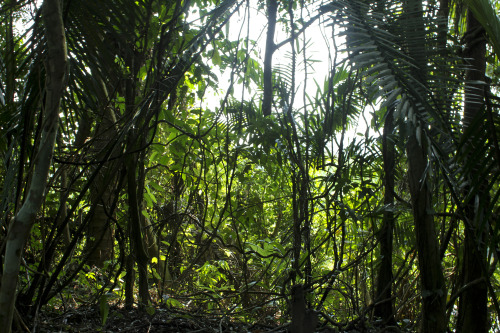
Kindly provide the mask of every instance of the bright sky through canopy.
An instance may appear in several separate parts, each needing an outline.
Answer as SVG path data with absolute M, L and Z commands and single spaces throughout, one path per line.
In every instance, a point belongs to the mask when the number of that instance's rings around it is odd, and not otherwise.
M 327 34 L 329 34 L 328 28 L 323 27 L 316 20 L 305 32 L 299 36 L 299 45 L 294 44 L 302 48 L 304 42 L 303 37 L 305 36 L 307 43 L 306 55 L 309 60 L 308 65 L 307 74 L 308 80 L 307 84 L 309 87 L 307 90 L 309 94 L 314 94 L 316 88 L 314 82 L 315 79 L 321 86 L 328 74 L 329 68 L 328 50 L 325 43 L 330 43 Z M 264 13 L 255 7 L 251 7 L 249 16 L 246 11 L 242 10 L 236 13 L 231 19 L 229 23 L 228 36 L 229 40 L 233 41 L 246 38 L 248 33 L 249 40 L 256 42 L 255 52 L 261 65 L 264 60 L 267 29 L 267 19 Z M 277 49 L 273 56 L 273 69 L 283 68 L 291 64 L 291 47 L 289 42 L 287 44 Z M 302 93 L 304 86 L 304 67 L 302 61 L 304 55 L 301 53 L 296 55 L 297 66 L 296 70 L 297 80 L 297 92 L 300 97 L 296 100 L 299 105 L 302 104 L 298 99 L 302 100 Z M 230 69 L 228 69 L 222 73 L 217 73 L 218 69 L 214 68 L 220 79 L 219 84 L 220 92 L 225 93 L 229 87 Z M 291 36 L 283 30 L 288 28 L 278 22 L 277 25 L 274 41 L 277 45 Z M 211 107 L 219 105 L 219 99 L 209 97 L 205 102 Z M 235 97 L 242 96 L 235 93 Z M 248 25 L 248 17 L 250 17 L 250 22 Z M 240 92 L 241 88 L 235 90 Z M 254 54 L 250 55 L 255 58 Z
M 294 109 L 303 109 L 308 102 L 304 95 L 304 92 L 313 99 L 318 89 L 324 89 L 324 83 L 327 78 L 333 62 L 332 57 L 336 56 L 338 63 L 345 55 L 341 53 L 335 54 L 336 48 L 342 49 L 344 40 L 337 37 L 334 44 L 332 26 L 324 22 L 328 15 L 324 15 L 312 23 L 304 32 L 299 34 L 294 46 L 296 55 L 295 82 L 296 97 L 293 104 Z M 229 22 L 229 29 L 223 29 L 228 35 L 229 40 L 234 41 L 240 40 L 243 44 L 247 34 L 250 41 L 255 41 L 255 48 L 250 51 L 250 56 L 255 59 L 263 66 L 264 61 L 268 23 L 264 10 L 253 5 L 248 9 L 243 7 L 233 15 Z M 231 67 L 221 72 L 215 65 L 211 68 L 219 78 L 219 91 L 207 91 L 201 105 L 213 109 L 220 107 L 221 103 L 230 87 L 231 77 Z M 273 57 L 273 69 L 274 75 L 281 70 L 283 71 L 290 70 L 292 61 L 292 48 L 289 42 L 274 51 Z M 233 97 L 237 100 L 249 100 L 253 98 L 259 104 L 255 94 L 262 101 L 262 92 L 253 84 L 251 90 L 242 91 L 243 84 L 238 84 L 235 76 L 233 87 Z M 290 38 L 289 28 L 280 23 L 278 18 L 274 41 L 277 45 Z M 349 136 L 354 136 L 356 132 L 364 133 L 367 128 L 365 121 L 360 121 L 355 129 L 351 128 Z M 309 14 L 304 13 L 304 22 L 310 20 L 318 11 L 318 4 L 313 4 L 309 10 Z M 307 58 L 307 66 L 304 66 L 304 58 Z M 211 61 L 207 58 L 207 64 L 211 65 Z M 305 52 L 302 51 L 305 45 Z

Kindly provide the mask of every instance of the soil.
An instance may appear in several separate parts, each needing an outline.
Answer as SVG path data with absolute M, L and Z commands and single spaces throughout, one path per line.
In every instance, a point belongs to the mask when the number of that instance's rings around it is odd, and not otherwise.
M 37 317 L 36 324 L 32 318 L 17 318 L 15 325 L 18 329 L 13 332 L 49 333 L 98 332 L 104 333 L 127 332 L 141 333 L 152 332 L 221 333 L 239 332 L 250 333 L 263 333 L 268 332 L 287 333 L 290 325 L 270 322 L 265 324 L 257 323 L 247 323 L 240 321 L 235 321 L 223 316 L 205 315 L 166 309 L 158 309 L 150 310 L 151 314 L 137 309 L 127 310 L 122 307 L 110 307 L 108 317 L 103 325 L 100 309 L 94 306 L 82 306 L 77 308 L 72 308 L 65 311 L 58 311 L 46 309 Z M 377 328 L 373 326 L 369 327 L 350 324 L 346 331 L 324 325 L 313 332 L 328 333 L 365 333 L 386 332 L 409 332 L 393 327 Z
M 104 333 L 131 332 L 143 333 L 150 332 L 221 333 L 263 333 L 268 332 L 285 333 L 289 331 L 290 323 L 282 324 L 269 318 L 265 323 L 250 323 L 242 321 L 232 320 L 228 317 L 202 313 L 183 312 L 176 309 L 153 308 L 148 311 L 142 311 L 136 308 L 128 310 L 122 307 L 114 306 L 110 307 L 104 325 L 99 306 L 81 306 L 74 308 L 68 308 L 63 311 L 59 309 L 44 308 L 38 316 L 36 321 L 32 318 L 21 318 L 18 315 L 15 321 L 16 332 L 45 333 L 53 333 L 100 332 Z M 359 321 L 344 325 L 342 329 L 322 324 L 313 332 L 328 333 L 371 333 L 394 332 L 411 332 L 411 330 L 394 327 L 378 327 Z M 302 333 L 312 333 L 312 330 Z
M 95 307 L 80 307 L 63 312 L 51 312 L 45 311 L 38 316 L 36 325 L 28 318 L 23 318 L 23 322 L 18 321 L 17 326 L 21 328 L 33 327 L 30 332 L 48 333 L 71 332 L 100 332 L 104 333 L 127 332 L 189 332 L 193 333 L 198 332 L 249 332 L 253 333 L 270 332 L 286 332 L 286 325 L 282 326 L 275 325 L 253 324 L 229 320 L 229 318 L 179 312 L 165 309 L 154 309 L 154 313 L 149 314 L 145 311 L 141 311 L 137 309 L 127 310 L 123 308 L 110 307 L 108 317 L 103 325 L 100 311 Z M 18 331 L 27 332 L 26 328 Z

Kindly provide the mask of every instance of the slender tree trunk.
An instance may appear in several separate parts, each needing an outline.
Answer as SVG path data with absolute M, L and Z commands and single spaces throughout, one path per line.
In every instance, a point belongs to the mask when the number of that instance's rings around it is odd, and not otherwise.
M 269 116 L 271 114 L 272 106 L 273 86 L 272 88 L 272 58 L 276 48 L 274 41 L 278 4 L 277 0 L 266 0 L 268 21 L 268 28 L 266 42 L 266 47 L 264 63 L 264 87 L 262 107 L 264 117 L 265 116 Z
M 68 175 L 67 168 L 63 165 L 60 178 L 60 185 L 61 191 L 59 197 L 60 203 L 59 212 L 57 216 L 56 215 L 57 220 L 56 225 L 58 227 L 62 225 L 67 216 L 68 212 L 67 201 L 69 192 L 68 187 Z M 63 228 L 62 237 L 62 241 L 65 247 L 69 246 L 71 241 L 71 237 L 70 233 L 69 224 L 67 224 L 62 227 Z M 59 134 L 57 141 L 58 146 L 62 146 L 62 139 Z
M 160 252 L 159 243 L 153 228 L 153 226 L 147 218 L 142 213 L 139 215 L 140 219 L 140 226 L 144 233 L 144 245 L 147 263 L 149 263 L 149 259 L 155 257 L 157 258 L 157 263 L 154 265 L 158 274 L 160 277 L 160 281 L 157 281 L 159 290 L 163 290 L 166 285 L 171 286 L 172 281 L 172 277 L 170 274 L 166 260 L 163 260 Z M 145 151 L 138 152 L 139 158 L 136 167 L 138 173 L 137 178 L 137 193 L 142 195 L 138 195 L 139 212 L 143 209 L 144 198 L 143 194 L 145 190 L 146 171 L 145 161 L 146 155 Z M 143 135 L 142 140 L 142 147 L 147 145 Z M 166 283 L 164 286 L 162 282 Z
M 457 323 L 457 333 L 467 332 L 484 333 L 489 331 L 487 301 L 487 288 L 485 272 L 485 240 L 487 223 L 483 219 L 484 213 L 482 208 L 488 199 L 484 185 L 465 207 L 466 219 L 464 229 L 463 265 L 461 273 L 463 286 L 480 279 L 483 280 L 466 289 L 460 296 Z M 471 132 L 466 149 L 471 152 L 475 150 L 475 138 L 486 130 L 483 125 L 484 115 L 483 109 L 484 103 L 484 85 L 477 82 L 484 82 L 486 63 L 485 59 L 486 51 L 486 41 L 483 28 L 469 10 L 467 17 L 466 47 L 465 56 L 470 66 L 466 74 L 464 117 L 464 132 Z M 476 173 L 479 167 L 476 163 L 472 163 L 472 174 Z M 472 123 L 480 125 L 476 128 L 471 128 Z
M 49 171 L 52 161 L 53 152 L 58 129 L 60 100 L 64 89 L 64 80 L 67 59 L 66 52 L 66 42 L 60 0 L 43 0 L 42 11 L 47 47 L 46 76 L 46 90 L 41 140 L 38 152 L 34 161 L 34 169 L 32 181 L 30 185 L 27 197 L 21 208 L 14 218 L 8 230 L 5 257 L 0 295 L 0 326 L 5 332 L 9 333 L 11 329 L 15 303 L 15 296 L 20 266 L 20 262 L 24 247 L 34 223 L 36 215 L 40 208 L 44 199 Z
M 101 160 L 103 164 L 90 189 L 91 204 L 96 207 L 92 216 L 88 224 L 87 237 L 87 250 L 91 252 L 89 257 L 88 264 L 103 267 L 105 261 L 112 259 L 114 246 L 114 230 L 110 223 L 113 212 L 109 211 L 114 198 L 113 194 L 116 188 L 116 175 L 120 166 L 114 161 L 102 161 L 107 155 L 109 150 L 114 148 L 109 144 L 117 138 L 116 119 L 115 114 L 109 104 L 110 98 L 106 84 L 98 71 L 92 70 L 92 75 L 94 82 L 97 101 L 97 110 L 94 110 L 97 114 L 95 121 L 97 125 L 93 137 L 93 141 L 92 149 L 95 154 L 97 160 Z M 84 122 L 91 119 L 91 113 L 87 112 Z M 104 40 L 102 34 L 99 34 L 99 39 Z M 112 154 L 111 157 L 116 157 L 116 154 Z
M 5 92 L 4 101 L 6 105 L 14 105 L 14 100 L 16 88 L 16 70 L 17 72 L 14 29 L 14 12 L 15 0 L 6 0 L 5 3 L 6 3 L 5 7 L 7 8 L 12 7 L 8 11 L 8 17 L 6 21 L 4 33 L 6 33 L 4 37 L 6 41 L 5 48 L 2 53 L 3 53 L 3 58 L 5 62 L 4 68 L 5 72 L 5 82 L 3 83 L 5 86 Z
M 88 262 L 89 265 L 94 265 L 103 268 L 104 262 L 113 258 L 114 238 L 113 230 L 110 224 L 113 213 L 110 209 L 113 198 L 113 187 L 115 183 L 112 178 L 114 178 L 111 172 L 115 168 L 113 163 L 103 162 L 107 164 L 100 171 L 90 191 L 92 204 L 96 206 L 93 215 L 88 224 L 87 242 L 87 249 L 91 251 Z
M 129 222 L 131 226 L 130 231 L 131 249 L 134 249 L 135 257 L 138 266 L 139 280 L 139 289 L 140 307 L 147 305 L 150 300 L 149 291 L 147 280 L 147 273 L 148 259 L 142 233 L 140 219 L 140 212 L 139 210 L 140 204 L 138 199 L 137 190 L 136 169 L 137 163 L 135 154 L 130 154 L 127 158 L 128 203 L 129 207 Z
M 144 230 L 144 241 L 145 251 L 148 258 L 156 257 L 158 262 L 154 265 L 157 272 L 160 277 L 160 281 L 157 281 L 160 291 L 167 286 L 171 287 L 172 281 L 172 277 L 166 260 L 163 260 L 160 251 L 158 239 L 153 229 L 153 226 L 147 218 L 142 214 L 140 214 L 140 225 L 142 230 Z M 137 193 L 144 193 L 145 187 L 145 181 L 146 177 L 144 161 L 146 153 L 143 150 L 140 155 L 138 166 L 138 174 L 137 178 L 138 186 Z M 143 206 L 143 195 L 138 198 L 140 210 L 142 210 Z M 143 142 L 144 147 L 147 142 Z
M 409 169 L 409 179 L 417 245 L 418 260 L 421 280 L 422 314 L 421 332 L 425 333 L 440 332 L 447 332 L 446 304 L 446 287 L 440 261 L 439 249 L 433 215 L 430 214 L 432 208 L 431 201 L 432 195 L 425 172 L 427 165 L 427 157 L 424 150 L 417 140 L 415 134 L 412 134 L 408 142 L 407 149 Z
M 134 299 L 134 295 L 135 275 L 134 266 L 135 260 L 132 254 L 128 254 L 126 258 L 126 264 L 125 287 L 125 308 L 129 310 L 133 309 Z
M 394 181 L 395 149 L 394 142 L 391 138 L 394 128 L 393 109 L 388 109 L 385 122 L 383 136 L 384 185 L 385 192 L 384 197 L 384 205 L 391 208 L 384 212 L 381 229 L 379 233 L 380 254 L 381 260 L 377 278 L 376 291 L 376 303 L 374 311 L 375 316 L 382 318 L 384 324 L 394 325 L 395 321 L 394 317 L 391 287 L 393 278 L 392 265 L 393 233 L 395 218 L 392 209 L 394 202 Z
M 113 213 L 109 210 L 114 199 L 113 195 L 116 185 L 116 176 L 119 165 L 114 161 L 101 161 L 104 163 L 90 189 L 91 204 L 96 206 L 94 213 L 89 222 L 87 238 L 88 238 L 87 249 L 91 252 L 88 263 L 99 267 L 103 267 L 105 261 L 111 260 L 113 256 L 114 240 L 114 233 L 110 223 Z M 97 119 L 98 124 L 94 138 L 93 150 L 94 150 L 98 159 L 104 158 L 107 154 L 106 150 L 114 148 L 110 144 L 116 137 L 117 133 L 116 128 L 116 118 L 112 110 L 108 105 L 108 96 L 106 88 L 103 82 L 95 76 L 99 86 L 96 90 L 101 92 L 98 98 L 102 116 Z
M 427 172 L 428 161 L 427 150 L 424 140 L 417 140 L 418 123 L 410 126 L 411 130 L 407 145 L 408 167 L 409 183 L 417 244 L 416 245 L 421 281 L 422 315 L 420 331 L 426 333 L 439 333 L 447 331 L 446 301 L 447 292 L 441 264 L 437 235 L 434 222 L 432 202 L 432 195 L 429 176 Z M 414 59 L 418 68 L 411 71 L 412 75 L 424 85 L 426 84 L 426 53 L 425 30 L 423 18 L 423 8 L 421 0 L 407 0 L 403 2 L 405 14 L 408 19 L 415 20 L 416 29 L 405 31 L 406 35 L 413 37 L 406 47 L 410 57 Z M 417 122 L 419 121 L 422 105 L 417 104 L 412 106 L 417 114 Z

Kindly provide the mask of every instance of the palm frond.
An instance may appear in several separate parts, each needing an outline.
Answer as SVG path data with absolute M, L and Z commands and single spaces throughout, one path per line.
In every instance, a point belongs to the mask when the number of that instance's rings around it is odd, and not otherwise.
M 352 68 L 359 71 L 364 80 L 367 96 L 381 109 L 392 109 L 399 125 L 399 133 L 404 136 L 415 133 L 420 145 L 426 147 L 431 160 L 424 177 L 432 171 L 431 162 L 440 169 L 456 203 L 463 208 L 465 204 L 479 194 L 489 193 L 495 199 L 488 202 L 487 212 L 493 213 L 496 201 L 500 196 L 500 192 L 491 186 L 500 174 L 496 153 L 492 142 L 498 127 L 493 124 L 487 131 L 484 123 L 476 124 L 464 133 L 461 113 L 463 106 L 461 93 L 466 85 L 463 75 L 467 68 L 462 59 L 454 54 L 460 54 L 438 39 L 446 31 L 433 15 L 418 15 L 425 25 L 425 40 L 413 32 L 422 24 L 411 15 L 404 15 L 403 2 L 383 2 L 369 3 L 362 1 L 348 1 L 338 0 L 328 5 L 333 19 L 342 29 L 338 36 L 345 38 L 344 50 L 348 55 Z M 485 192 L 483 179 L 491 180 L 489 187 Z M 483 13 L 483 18 L 491 14 Z M 423 8 L 428 11 L 434 8 Z
M 443 81 L 450 76 L 438 76 L 443 72 L 448 73 L 454 71 L 449 61 L 445 61 L 443 54 L 447 50 L 439 47 L 429 47 L 436 44 L 439 26 L 433 22 L 426 22 L 426 40 L 422 41 L 418 35 L 414 33 L 420 23 L 411 16 L 405 15 L 401 2 L 387 2 L 367 3 L 360 1 L 335 1 L 330 6 L 342 30 L 338 36 L 345 38 L 344 50 L 349 56 L 353 68 L 361 71 L 361 75 L 370 86 L 369 91 L 374 102 L 380 98 L 383 100 L 381 107 L 392 106 L 397 107 L 397 116 L 401 119 L 424 121 L 431 121 L 434 126 L 439 123 L 442 130 L 447 129 L 445 118 L 441 111 L 443 103 L 438 103 L 436 95 L 441 96 Z M 421 61 L 409 56 L 408 48 L 415 44 L 419 45 L 412 54 L 426 60 L 425 67 L 421 68 Z M 448 79 L 450 87 L 449 91 L 453 91 L 456 82 Z M 424 80 L 414 77 L 414 73 L 420 73 L 425 76 Z M 418 114 L 429 118 L 419 120 L 414 116 Z M 424 112 L 413 112 L 420 108 Z M 420 125 L 414 122 L 415 128 Z

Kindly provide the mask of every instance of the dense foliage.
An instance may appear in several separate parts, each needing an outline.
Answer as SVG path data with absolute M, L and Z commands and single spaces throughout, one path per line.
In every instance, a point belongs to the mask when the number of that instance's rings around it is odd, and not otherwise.
M 112 305 L 138 308 L 150 314 L 161 309 L 196 311 L 251 323 L 290 324 L 291 332 L 311 332 L 324 326 L 363 330 L 486 332 L 500 330 L 499 224 L 500 170 L 499 74 L 500 26 L 496 1 L 368 1 L 360 0 L 314 1 L 112 0 L 6 1 L 0 6 L 0 185 L 0 253 L 4 272 L 0 289 L 0 326 L 37 330 L 37 317 L 43 310 L 98 305 L 104 329 Z

